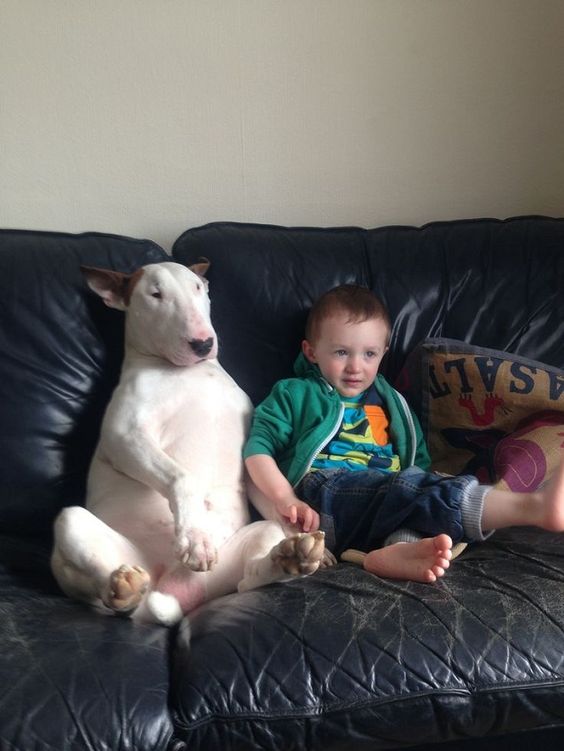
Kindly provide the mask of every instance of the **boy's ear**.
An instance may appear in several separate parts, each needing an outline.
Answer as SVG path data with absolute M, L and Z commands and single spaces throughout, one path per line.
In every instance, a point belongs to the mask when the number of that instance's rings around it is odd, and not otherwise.
M 313 347 L 309 341 L 304 339 L 302 342 L 302 351 L 307 360 L 312 363 L 316 363 L 316 359 Z

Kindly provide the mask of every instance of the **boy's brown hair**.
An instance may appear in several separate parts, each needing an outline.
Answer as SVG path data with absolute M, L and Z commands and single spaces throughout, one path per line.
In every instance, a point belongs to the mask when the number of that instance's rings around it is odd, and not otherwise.
M 377 296 L 369 289 L 360 285 L 344 284 L 332 289 L 322 295 L 314 304 L 309 312 L 306 324 L 305 335 L 306 341 L 315 342 L 319 335 L 321 324 L 325 320 L 341 313 L 348 315 L 348 322 L 358 323 L 373 319 L 382 319 L 388 328 L 388 342 L 391 332 L 391 322 L 389 314 L 385 306 Z

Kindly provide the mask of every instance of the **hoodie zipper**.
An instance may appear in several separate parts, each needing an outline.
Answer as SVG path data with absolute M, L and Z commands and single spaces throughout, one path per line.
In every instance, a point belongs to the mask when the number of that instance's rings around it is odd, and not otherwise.
M 340 401 L 339 413 L 338 417 L 333 426 L 332 429 L 326 436 L 316 449 L 312 453 L 307 463 L 304 471 L 295 483 L 293 487 L 295 488 L 301 481 L 309 471 L 314 460 L 317 455 L 326 444 L 328 440 L 332 437 L 342 421 L 344 413 L 344 404 Z M 329 391 L 334 391 L 334 388 L 323 379 L 322 379 L 326 385 Z
M 411 437 L 411 454 L 409 466 L 414 466 L 416 454 L 416 433 L 415 426 L 412 415 L 406 400 L 401 393 L 394 390 L 403 409 Z

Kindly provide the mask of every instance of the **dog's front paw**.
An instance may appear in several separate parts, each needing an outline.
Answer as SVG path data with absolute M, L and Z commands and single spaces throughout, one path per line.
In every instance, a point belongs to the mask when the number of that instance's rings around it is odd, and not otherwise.
M 192 570 L 201 572 L 210 571 L 217 562 L 217 550 L 208 534 L 200 529 L 192 528 L 178 535 L 176 545 L 176 554 L 178 559 L 185 565 Z

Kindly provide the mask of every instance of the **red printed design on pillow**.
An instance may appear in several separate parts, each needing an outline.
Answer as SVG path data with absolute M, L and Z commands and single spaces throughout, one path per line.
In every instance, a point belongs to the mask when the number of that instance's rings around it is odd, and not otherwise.
M 547 410 L 531 415 L 520 422 L 515 431 L 500 441 L 495 448 L 493 460 L 495 478 L 514 492 L 526 492 L 534 490 L 539 487 L 553 468 L 563 447 L 562 442 L 558 439 L 563 435 L 564 413 Z
M 544 482 L 562 455 L 564 426 L 564 370 L 516 355 L 444 338 L 427 339 L 409 357 L 399 380 L 410 403 L 420 418 L 431 456 L 433 469 L 448 474 L 473 474 L 483 484 L 494 484 L 517 491 L 530 490 Z
M 547 470 L 547 466 L 545 456 L 541 448 L 532 440 L 508 438 L 500 442 L 495 452 L 494 462 L 499 478 L 505 480 L 510 490 L 517 492 L 524 492 L 536 489 L 545 478 Z
M 492 394 L 487 394 L 483 400 L 483 404 L 481 410 L 476 405 L 471 394 L 461 394 L 458 400 L 458 404 L 469 412 L 474 425 L 484 427 L 492 425 L 495 419 L 495 412 L 496 408 L 504 408 L 504 400 L 499 396 Z

